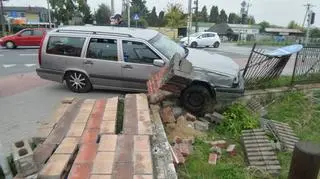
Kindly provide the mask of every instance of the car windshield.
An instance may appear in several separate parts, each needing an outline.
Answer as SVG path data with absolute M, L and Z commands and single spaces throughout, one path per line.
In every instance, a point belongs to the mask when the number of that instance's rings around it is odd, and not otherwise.
M 178 53 L 182 56 L 185 56 L 185 50 L 179 45 L 173 41 L 171 40 L 167 37 L 161 34 L 159 34 L 154 38 L 149 41 L 151 44 L 165 56 L 170 60 L 171 60 L 174 55 L 174 54 Z

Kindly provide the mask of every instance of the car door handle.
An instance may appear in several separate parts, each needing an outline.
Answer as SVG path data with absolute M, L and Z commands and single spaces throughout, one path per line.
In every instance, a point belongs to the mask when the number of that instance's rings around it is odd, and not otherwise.
M 94 64 L 91 60 L 87 60 L 82 63 L 86 65 L 88 64 L 93 65 Z
M 122 68 L 131 69 L 132 69 L 134 68 L 130 65 L 125 65 L 123 66 L 122 67 Z

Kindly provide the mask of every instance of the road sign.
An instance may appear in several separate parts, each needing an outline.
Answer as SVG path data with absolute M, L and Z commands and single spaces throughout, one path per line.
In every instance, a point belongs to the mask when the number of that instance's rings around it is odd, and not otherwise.
M 133 20 L 134 19 L 136 21 L 138 21 L 140 18 L 138 14 L 134 14 Z

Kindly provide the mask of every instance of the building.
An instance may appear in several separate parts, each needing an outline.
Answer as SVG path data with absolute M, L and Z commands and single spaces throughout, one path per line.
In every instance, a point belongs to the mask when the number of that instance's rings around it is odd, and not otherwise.
M 48 11 L 46 8 L 42 7 L 23 7 L 9 6 L 5 6 L 4 9 L 4 13 L 11 22 L 13 24 L 37 24 L 43 22 L 48 22 L 49 20 Z
M 238 39 L 247 40 L 254 40 L 256 37 L 260 32 L 260 26 L 258 25 L 252 25 L 238 24 L 234 24 L 220 23 L 222 24 L 217 24 L 209 28 L 208 31 L 215 32 L 219 34 L 220 36 L 229 38 L 227 39 L 230 40 L 240 40 Z
M 275 36 L 302 36 L 304 34 L 301 30 L 297 29 L 293 29 L 281 28 L 265 28 L 265 33 L 268 34 Z
M 216 23 L 204 22 L 198 22 L 198 31 L 200 32 L 204 32 L 214 25 Z M 196 28 L 195 24 L 196 26 L 196 24 L 194 21 L 192 24 L 192 32 L 195 32 Z

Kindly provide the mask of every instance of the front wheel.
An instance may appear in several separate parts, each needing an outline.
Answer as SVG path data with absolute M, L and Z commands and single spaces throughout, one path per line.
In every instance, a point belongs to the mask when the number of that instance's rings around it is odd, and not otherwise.
M 197 48 L 198 45 L 197 42 L 192 42 L 191 44 L 191 48 Z
M 6 48 L 8 49 L 12 49 L 16 48 L 16 45 L 13 43 L 15 42 L 9 41 L 5 43 Z
M 66 83 L 68 88 L 72 91 L 78 93 L 84 93 L 88 92 L 92 89 L 92 85 L 88 77 L 84 74 L 80 72 L 68 72 L 65 77 Z
M 185 108 L 189 111 L 195 114 L 203 115 L 208 111 L 214 107 L 214 98 L 211 94 L 209 90 L 205 87 L 201 85 L 193 85 L 184 90 L 184 91 L 181 96 L 181 101 Z

